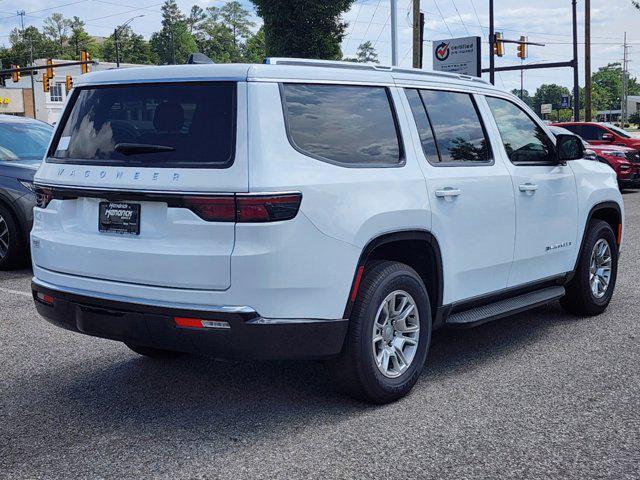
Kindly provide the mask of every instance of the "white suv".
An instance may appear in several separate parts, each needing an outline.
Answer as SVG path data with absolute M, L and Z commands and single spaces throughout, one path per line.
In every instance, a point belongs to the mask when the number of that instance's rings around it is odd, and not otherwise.
M 31 239 L 34 272 L 33 289 L 38 312 L 52 323 L 74 331 L 125 342 L 133 351 L 152 357 L 176 356 L 179 352 L 196 352 L 222 357 L 279 358 L 329 358 L 339 385 L 356 397 L 375 402 L 390 402 L 409 392 L 423 369 L 433 328 L 472 326 L 559 299 L 568 311 L 581 315 L 597 315 L 607 307 L 614 289 L 623 222 L 623 205 L 614 172 L 605 165 L 583 159 L 582 141 L 571 135 L 554 136 L 521 101 L 479 79 L 457 75 L 336 62 L 272 59 L 263 65 L 187 65 L 113 70 L 85 75 L 77 82 L 36 179 L 40 194 Z

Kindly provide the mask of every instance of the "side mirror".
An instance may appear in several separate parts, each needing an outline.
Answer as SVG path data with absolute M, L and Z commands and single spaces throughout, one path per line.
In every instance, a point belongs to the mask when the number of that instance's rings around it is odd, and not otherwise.
M 614 135 L 610 133 L 604 133 L 602 136 L 602 140 L 608 142 L 613 142 L 614 140 Z
M 581 138 L 575 135 L 559 134 L 556 138 L 556 146 L 557 160 L 559 164 L 563 164 L 567 161 L 580 159 L 584 158 L 585 152 L 585 148 Z

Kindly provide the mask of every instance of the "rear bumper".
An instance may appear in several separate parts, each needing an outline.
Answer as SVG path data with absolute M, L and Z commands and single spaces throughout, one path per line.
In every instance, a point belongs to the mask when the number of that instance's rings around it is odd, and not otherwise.
M 235 307 L 189 308 L 128 302 L 110 298 L 102 298 L 61 290 L 34 279 L 32 286 L 36 308 L 39 314 L 52 324 L 78 333 L 151 347 L 225 358 L 272 359 L 287 359 L 318 358 L 336 355 L 340 352 L 347 330 L 347 320 L 293 319 L 265 319 L 248 307 Z M 230 328 L 189 328 L 176 326 L 174 317 L 183 317 L 226 322 Z M 53 305 L 47 304 L 37 298 L 36 293 L 50 295 L 53 299 Z

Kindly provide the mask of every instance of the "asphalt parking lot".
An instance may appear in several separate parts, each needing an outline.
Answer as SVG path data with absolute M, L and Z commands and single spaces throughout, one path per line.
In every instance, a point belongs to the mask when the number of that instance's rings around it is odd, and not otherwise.
M 146 360 L 115 342 L 86 337 L 56 328 L 38 318 L 29 295 L 30 271 L 0 272 L 0 478 L 406 478 L 587 478 L 640 479 L 640 263 L 640 190 L 625 192 L 627 228 L 617 287 L 610 309 L 601 317 L 585 319 L 568 316 L 555 304 L 467 331 L 442 331 L 435 333 L 425 373 L 410 396 L 395 404 L 379 407 L 366 406 L 336 395 L 321 363 L 231 363 L 193 357 L 169 361 Z

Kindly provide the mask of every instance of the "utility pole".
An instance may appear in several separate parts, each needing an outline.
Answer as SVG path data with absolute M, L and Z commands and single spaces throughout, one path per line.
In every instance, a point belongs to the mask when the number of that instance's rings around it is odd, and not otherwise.
M 34 116 L 35 118 L 36 114 L 35 89 L 34 72 L 30 72 L 31 89 L 33 106 Z M 24 18 L 26 14 L 25 10 L 21 10 L 16 12 L 20 18 L 21 28 L 21 34 L 24 41 L 24 35 L 25 31 L 24 24 Z M 33 43 L 32 39 L 29 39 L 30 55 L 30 66 L 34 66 L 33 51 Z
M 115 28 L 114 31 L 115 54 L 116 56 L 116 68 L 119 68 L 120 66 L 119 44 L 118 28 Z
M 578 62 L 578 52 L 577 29 L 577 0 L 572 0 L 572 12 L 573 34 L 573 62 L 574 84 L 573 90 L 574 104 L 574 121 L 579 121 L 580 117 L 579 92 Z
M 621 126 L 624 128 L 627 118 L 627 101 L 628 79 L 628 74 L 627 70 L 628 62 L 628 49 L 626 32 L 624 32 L 623 58 L 622 69 L 622 78 L 621 111 L 620 118 Z
M 391 48 L 392 66 L 398 66 L 398 42 L 397 19 L 397 0 L 390 0 L 391 16 Z
M 421 61 L 421 21 L 420 4 L 420 0 L 413 0 L 413 65 L 412 63 L 413 68 L 422 68 Z
M 419 68 L 423 69 L 424 51 L 424 33 L 425 21 L 425 17 L 424 13 L 420 12 L 420 57 Z
M 494 0 L 489 0 L 489 58 L 490 64 L 489 66 L 490 82 L 493 86 L 495 83 L 495 54 L 494 47 L 495 43 L 494 20 Z
M 585 121 L 592 121 L 592 112 L 591 91 L 592 87 L 591 74 L 591 39 L 590 16 L 590 0 L 585 0 L 585 52 L 584 56 L 585 66 L 585 78 L 584 97 L 585 117 Z

